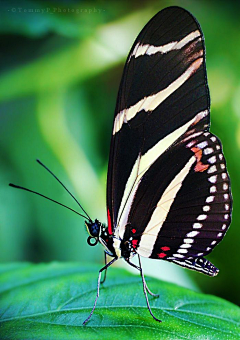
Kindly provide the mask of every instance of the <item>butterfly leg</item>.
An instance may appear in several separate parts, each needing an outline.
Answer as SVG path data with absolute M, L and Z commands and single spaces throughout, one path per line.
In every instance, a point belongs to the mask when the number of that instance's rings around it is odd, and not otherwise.
M 159 294 L 156 294 L 151 291 L 148 287 L 146 282 L 145 281 L 146 285 L 146 289 L 148 293 L 152 296 L 156 298 L 159 298 Z
M 106 279 L 107 269 L 105 269 L 104 274 L 104 276 L 100 283 L 103 284 L 104 283 Z M 104 253 L 104 257 L 105 267 L 107 263 L 107 255 L 105 251 Z
M 102 268 L 99 271 L 98 281 L 97 288 L 97 294 L 95 300 L 94 305 L 89 315 L 85 321 L 83 323 L 84 326 L 90 319 L 95 309 L 99 295 L 100 284 L 101 280 L 101 273 L 114 263 L 118 258 L 117 257 L 113 259 Z
M 156 294 L 151 291 L 148 287 L 146 282 L 145 280 L 146 289 L 148 293 L 152 296 L 156 298 L 159 298 L 159 294 Z
M 149 302 L 147 294 L 147 290 L 152 296 L 158 297 L 160 295 L 154 294 L 148 289 L 144 276 L 141 264 L 140 256 L 138 254 L 139 266 L 139 267 L 135 265 L 129 261 L 127 261 L 130 265 L 139 270 L 141 275 L 143 285 L 143 289 L 146 300 L 147 306 L 149 311 L 151 315 L 154 319 L 155 320 L 159 322 L 163 322 L 160 319 L 156 318 L 152 312 Z
M 150 289 L 148 287 L 146 282 L 145 280 L 145 284 L 147 292 L 152 296 L 158 298 L 159 296 L 159 294 L 152 293 Z M 141 274 L 141 268 L 138 266 L 134 264 L 129 261 L 125 261 L 133 267 L 140 271 Z

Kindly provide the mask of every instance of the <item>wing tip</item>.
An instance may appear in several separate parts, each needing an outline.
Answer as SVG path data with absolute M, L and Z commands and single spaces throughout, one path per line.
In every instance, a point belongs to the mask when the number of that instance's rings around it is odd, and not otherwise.
M 187 258 L 182 260 L 178 259 L 174 259 L 170 261 L 183 267 L 200 272 L 204 274 L 208 275 L 212 277 L 217 276 L 219 272 L 219 269 L 216 267 L 208 260 L 203 257 L 196 257 L 198 258 L 193 258 L 189 259 Z

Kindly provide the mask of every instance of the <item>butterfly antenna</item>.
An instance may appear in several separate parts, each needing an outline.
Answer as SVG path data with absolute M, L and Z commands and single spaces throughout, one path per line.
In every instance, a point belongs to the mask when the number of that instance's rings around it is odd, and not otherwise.
M 9 186 L 19 189 L 21 189 L 35 194 L 45 198 L 51 201 L 68 209 L 81 216 L 82 217 L 86 218 L 84 219 L 89 219 L 89 218 L 81 214 L 67 206 L 46 196 L 35 191 L 28 189 L 24 187 L 23 187 L 10 183 Z M 90 220 L 91 222 L 91 219 Z
M 58 178 L 53 172 L 38 159 L 37 158 L 37 162 L 43 167 L 58 181 L 70 195 L 76 202 L 82 210 L 87 216 L 89 220 L 90 222 L 91 220 L 91 218 L 90 217 L 79 202 L 74 196 L 66 187 Z

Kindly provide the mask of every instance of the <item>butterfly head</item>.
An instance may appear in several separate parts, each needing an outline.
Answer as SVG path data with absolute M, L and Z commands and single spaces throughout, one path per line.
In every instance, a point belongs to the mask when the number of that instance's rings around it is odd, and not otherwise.
M 101 233 L 102 227 L 102 226 L 101 222 L 96 219 L 94 220 L 96 221 L 88 220 L 90 221 L 85 221 L 85 224 L 88 232 L 90 236 L 88 237 L 87 241 L 90 246 L 95 246 L 99 241 L 99 237 Z

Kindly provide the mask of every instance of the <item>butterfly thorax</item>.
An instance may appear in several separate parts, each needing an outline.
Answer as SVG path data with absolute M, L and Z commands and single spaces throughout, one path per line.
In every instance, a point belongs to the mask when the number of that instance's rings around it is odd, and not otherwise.
M 115 250 L 113 246 L 113 239 L 112 235 L 109 234 L 108 229 L 106 226 L 107 225 L 102 224 L 102 228 L 101 233 L 99 237 L 99 242 L 104 246 L 105 250 L 106 253 L 110 256 L 117 257 L 116 254 Z
M 124 259 L 128 259 L 129 260 L 132 256 L 132 247 L 130 242 L 128 241 L 122 240 L 120 244 L 121 254 L 121 255 Z
M 132 228 L 130 224 L 127 224 L 125 227 L 125 231 L 123 237 L 124 238 L 120 241 L 120 245 L 121 257 L 123 257 L 125 259 L 131 259 L 136 253 L 134 249 L 134 246 L 132 242 L 133 241 L 133 237 Z

